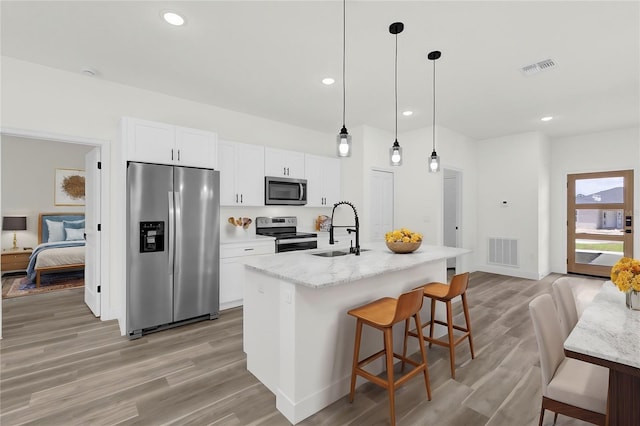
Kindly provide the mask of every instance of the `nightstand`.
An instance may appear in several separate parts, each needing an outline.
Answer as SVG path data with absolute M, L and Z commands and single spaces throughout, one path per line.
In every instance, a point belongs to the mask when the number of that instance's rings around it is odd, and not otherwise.
M 28 266 L 30 256 L 32 253 L 32 249 L 19 249 L 15 250 L 9 249 L 1 252 L 1 269 L 3 273 L 10 271 L 22 270 L 26 270 Z

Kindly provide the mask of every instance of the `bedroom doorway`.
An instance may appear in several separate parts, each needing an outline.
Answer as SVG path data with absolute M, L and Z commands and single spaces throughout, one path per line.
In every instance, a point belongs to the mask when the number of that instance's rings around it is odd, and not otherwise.
M 4 128 L 0 130 L 4 147 L 4 142 L 12 138 L 28 142 L 38 141 L 42 143 L 83 146 L 87 148 L 84 152 L 91 151 L 100 158 L 110 158 L 110 152 L 109 141 L 86 138 L 78 138 L 70 136 L 16 129 Z M 106 264 L 108 255 L 108 238 L 104 237 L 96 240 L 96 249 L 94 255 L 94 268 L 95 283 L 94 290 L 100 297 L 85 298 L 85 303 L 90 306 L 92 299 L 94 303 L 92 309 L 96 316 L 102 316 L 103 320 L 112 319 L 108 307 L 109 288 L 108 283 L 108 268 L 102 268 L 101 265 Z M 94 190 L 97 195 L 93 200 L 98 201 L 95 209 L 97 213 L 95 221 L 101 222 L 101 227 L 106 228 L 108 219 L 108 199 L 109 189 L 108 168 L 103 160 L 101 170 L 103 178 L 94 182 Z M 54 184 L 50 183 L 40 191 L 40 197 L 50 197 L 49 206 L 54 205 Z M 3 171 L 5 192 L 2 197 L 6 199 L 7 193 L 12 192 L 14 178 Z M 29 246 L 35 246 L 37 242 L 35 235 L 35 228 L 37 219 L 33 219 L 29 231 L 33 234 L 30 238 L 25 238 L 24 245 Z M 18 174 L 21 182 L 32 177 L 32 173 L 24 169 Z M 31 158 L 48 155 L 35 149 L 30 152 Z M 6 152 L 0 156 L 0 161 L 11 161 Z M 3 212 L 10 207 L 9 203 L 0 203 L 0 208 Z M 83 154 L 79 168 L 85 168 L 85 159 Z M 55 210 L 63 211 L 65 207 L 56 205 Z M 31 171 L 32 161 L 22 164 L 23 168 L 28 164 Z M 61 165 L 52 163 L 50 167 L 56 168 Z M 0 304 L 0 319 L 2 315 L 2 309 Z M 6 238 L 7 232 L 3 232 L 3 237 Z M 31 211 L 37 216 L 38 211 Z M 2 247 L 6 246 L 5 240 Z M 41 211 L 42 207 L 36 208 Z M 86 203 L 91 202 L 91 198 Z

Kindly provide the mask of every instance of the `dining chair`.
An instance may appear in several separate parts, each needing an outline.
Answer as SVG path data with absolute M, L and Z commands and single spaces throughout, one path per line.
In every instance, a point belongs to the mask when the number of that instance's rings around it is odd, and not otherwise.
M 552 288 L 553 296 L 556 305 L 563 336 L 565 341 L 577 323 L 579 318 L 577 310 L 576 303 L 571 284 L 568 277 L 562 277 L 552 283 Z
M 605 425 L 609 372 L 607 368 L 570 358 L 565 357 L 563 345 L 564 337 L 551 294 L 539 295 L 529 303 L 529 310 L 533 325 L 539 352 L 542 381 L 542 400 L 539 425 L 542 426 L 545 410 L 554 412 L 554 425 L 559 413 L 567 416 L 597 425 Z
M 424 378 L 428 400 L 431 400 L 431 391 L 427 364 L 426 351 L 423 344 L 419 345 L 421 356 L 419 363 L 406 357 L 407 341 L 405 336 L 403 356 L 393 352 L 393 325 L 405 321 L 405 328 L 409 327 L 410 318 L 413 318 L 421 336 L 419 312 L 422 306 L 423 298 L 421 289 L 415 289 L 402 294 L 397 299 L 388 297 L 381 298 L 372 302 L 349 310 L 348 314 L 357 319 L 349 401 L 353 403 L 355 392 L 356 376 L 360 376 L 388 390 L 390 407 L 390 421 L 392 426 L 396 424 L 395 419 L 395 389 L 406 381 L 422 372 Z M 383 332 L 385 348 L 361 360 L 359 356 L 363 325 L 368 325 Z M 365 370 L 365 366 L 384 355 L 387 377 L 378 376 Z M 402 360 L 402 371 L 406 362 L 415 368 L 398 378 L 394 378 L 394 357 Z
M 421 325 L 421 329 L 429 325 L 429 332 L 428 336 L 423 334 L 422 339 L 428 342 L 430 347 L 434 344 L 449 348 L 450 368 L 452 378 L 455 379 L 455 350 L 456 346 L 468 338 L 470 348 L 471 358 L 475 358 L 471 328 L 470 318 L 466 295 L 469 278 L 469 272 L 453 276 L 449 285 L 443 283 L 433 282 L 425 285 L 421 287 L 424 297 L 431 298 L 431 320 Z M 453 315 L 452 300 L 459 296 L 461 297 L 463 312 L 465 320 L 465 326 L 458 325 L 453 323 Z M 445 303 L 446 309 L 446 321 L 435 320 L 436 300 Z M 442 325 L 447 327 L 447 340 L 434 338 L 434 324 Z M 417 333 L 407 329 L 405 332 L 405 341 L 408 336 L 419 337 Z M 463 332 L 458 336 L 454 337 L 454 329 Z

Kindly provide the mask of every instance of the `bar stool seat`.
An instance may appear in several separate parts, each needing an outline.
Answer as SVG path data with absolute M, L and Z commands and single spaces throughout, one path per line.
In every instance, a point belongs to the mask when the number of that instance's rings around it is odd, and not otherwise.
M 392 333 L 393 325 L 405 320 L 405 329 L 409 327 L 410 318 L 413 317 L 420 336 L 422 336 L 419 313 L 422 306 L 423 296 L 422 289 L 415 289 L 402 295 L 397 299 L 388 297 L 382 298 L 362 306 L 352 309 L 347 313 L 357 319 L 350 393 L 350 402 L 353 402 L 355 391 L 356 377 L 360 376 L 388 390 L 389 394 L 391 424 L 395 426 L 395 388 L 422 372 L 424 377 L 428 400 L 431 400 L 431 391 L 427 363 L 425 347 L 420 343 L 421 361 L 417 362 L 406 357 L 407 341 L 405 337 L 403 356 L 393 352 L 393 337 Z M 363 325 L 365 324 L 382 331 L 384 338 L 384 348 L 370 356 L 360 360 L 359 356 Z M 364 366 L 385 355 L 387 379 L 379 377 L 365 370 Z M 413 365 L 413 369 L 397 379 L 394 378 L 393 363 L 394 356 L 402 361 L 402 371 L 406 363 Z
M 429 325 L 429 335 L 419 338 L 419 333 L 405 330 L 405 341 L 407 336 L 418 337 L 420 341 L 424 340 L 428 342 L 430 347 L 435 344 L 449 348 L 450 365 L 451 375 L 455 380 L 455 347 L 465 339 L 469 339 L 470 350 L 472 360 L 475 356 L 474 353 L 470 319 L 466 295 L 466 291 L 468 286 L 469 273 L 454 275 L 449 285 L 435 282 L 427 284 L 418 288 L 423 291 L 423 296 L 431 299 L 431 320 L 421 325 L 421 329 Z M 461 296 L 466 327 L 454 324 L 452 312 L 452 299 L 458 296 Z M 446 322 L 435 319 L 435 311 L 436 301 L 444 302 L 446 306 L 446 312 L 447 318 Z M 434 324 L 442 325 L 447 327 L 447 340 L 438 339 L 433 337 L 434 332 L 433 327 Z M 463 332 L 460 336 L 454 338 L 453 329 Z

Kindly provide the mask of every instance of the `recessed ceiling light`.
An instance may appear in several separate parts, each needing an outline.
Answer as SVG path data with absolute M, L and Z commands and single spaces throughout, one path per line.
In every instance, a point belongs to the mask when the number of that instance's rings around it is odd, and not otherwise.
M 324 85 L 331 85 L 335 83 L 335 79 L 328 77 L 321 80 Z
M 410 116 L 413 115 L 413 111 L 407 110 L 402 112 L 402 115 L 406 116 Z
M 184 18 L 178 14 L 174 12 L 169 12 L 167 11 L 162 14 L 163 17 L 166 22 L 172 25 L 176 26 L 180 26 L 184 24 L 185 22 Z
M 551 116 L 545 116 L 540 119 L 540 120 L 546 122 L 550 121 L 554 118 Z

